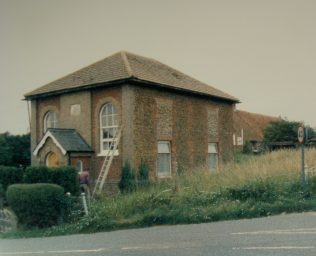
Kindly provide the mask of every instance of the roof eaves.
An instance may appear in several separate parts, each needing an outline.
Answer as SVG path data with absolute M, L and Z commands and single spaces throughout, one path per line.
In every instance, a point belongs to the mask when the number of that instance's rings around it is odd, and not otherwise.
M 47 139 L 50 138 L 52 139 L 55 144 L 61 151 L 64 155 L 67 153 L 66 151 L 58 141 L 55 137 L 53 133 L 50 133 L 52 132 L 48 130 L 44 136 L 34 150 L 33 153 L 34 156 L 38 156 L 37 155 L 39 151 L 44 145 L 45 144 Z
M 130 78 L 125 78 L 123 79 L 117 80 L 100 83 L 83 85 L 79 87 L 68 88 L 54 91 L 40 93 L 34 94 L 29 93 L 24 95 L 24 100 L 29 100 L 46 97 L 51 96 L 59 95 L 65 93 L 81 91 L 85 90 L 92 89 L 103 86 L 108 86 L 108 87 L 120 85 L 128 81 L 129 81 Z
M 129 80 L 139 84 L 150 84 L 150 85 L 159 87 L 164 88 L 168 88 L 177 91 L 179 91 L 194 94 L 203 96 L 210 97 L 222 100 L 227 101 L 234 103 L 240 103 L 239 99 L 235 98 L 227 98 L 219 96 L 206 93 L 200 92 L 194 90 L 190 90 L 182 88 L 181 88 L 167 84 L 157 83 L 146 80 L 139 79 L 135 77 L 133 77 Z

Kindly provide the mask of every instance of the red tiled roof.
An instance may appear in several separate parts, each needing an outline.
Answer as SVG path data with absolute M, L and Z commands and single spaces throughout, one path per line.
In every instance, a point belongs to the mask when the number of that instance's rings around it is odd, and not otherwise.
M 112 82 L 126 80 L 132 80 L 140 82 L 150 82 L 157 86 L 167 87 L 186 91 L 215 97 L 238 103 L 238 99 L 228 94 L 195 79 L 187 75 L 153 59 L 122 51 L 115 54 L 93 64 L 68 75 L 41 87 L 25 94 L 25 98 L 28 99 L 34 98 L 48 94 L 62 93 L 66 91 L 73 90 L 84 89 L 90 86 L 104 86 Z
M 244 141 L 256 140 L 257 141 L 262 141 L 264 136 L 264 129 L 268 126 L 269 122 L 282 120 L 282 118 L 280 117 L 276 117 L 259 114 L 247 112 L 246 111 L 236 110 L 234 113 L 234 130 L 237 136 L 240 136 L 241 131 L 243 128 L 244 136 Z

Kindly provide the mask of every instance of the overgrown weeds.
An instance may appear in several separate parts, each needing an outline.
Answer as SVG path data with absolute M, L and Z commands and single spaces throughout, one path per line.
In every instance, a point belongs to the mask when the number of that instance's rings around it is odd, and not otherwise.
M 140 227 L 165 224 L 174 224 L 197 223 L 233 219 L 267 216 L 275 214 L 316 210 L 316 178 L 310 178 L 307 190 L 301 190 L 299 171 L 300 167 L 300 156 L 298 151 L 292 150 L 274 152 L 264 155 L 245 158 L 238 162 L 225 165 L 218 173 L 212 175 L 200 169 L 183 172 L 175 179 L 166 180 L 137 190 L 132 193 L 119 194 L 111 197 L 104 196 L 92 204 L 89 216 L 84 216 L 70 223 L 37 232 L 36 234 L 44 236 L 79 233 L 86 233 L 119 229 L 123 228 Z M 316 166 L 316 150 L 306 150 L 306 162 L 311 166 Z

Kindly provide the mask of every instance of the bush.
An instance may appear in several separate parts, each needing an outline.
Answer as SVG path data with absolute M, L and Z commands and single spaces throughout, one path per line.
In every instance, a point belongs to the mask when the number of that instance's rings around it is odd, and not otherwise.
M 136 182 L 134 173 L 129 163 L 127 162 L 126 162 L 122 169 L 122 174 L 121 179 L 119 183 L 119 187 L 122 192 L 131 192 L 135 190 L 136 188 Z
M 26 168 L 24 175 L 24 183 L 30 183 L 28 184 L 39 183 L 53 183 L 52 180 L 52 174 L 51 169 L 45 166 L 34 166 Z
M 79 194 L 80 188 L 78 175 L 77 171 L 74 167 L 66 166 L 64 167 L 52 168 L 51 171 L 52 182 L 61 186 L 65 189 L 65 192 L 69 192 L 73 195 L 75 195 Z
M 6 190 L 9 185 L 17 183 L 21 183 L 23 179 L 23 170 L 20 168 L 14 167 L 0 166 L 0 183 L 3 187 L 4 190 Z
M 3 208 L 5 194 L 4 191 L 3 187 L 0 183 L 0 209 Z
M 308 185 L 310 192 L 312 195 L 316 195 L 316 176 L 313 176 L 309 178 L 308 181 Z
M 67 198 L 62 187 L 58 185 L 52 184 L 39 183 L 37 184 L 15 184 L 8 187 L 7 194 L 7 199 L 10 206 L 15 213 L 18 218 L 18 224 L 28 227 L 46 227 L 51 226 L 58 223 L 58 221 L 62 218 L 63 214 L 67 209 Z
M 233 200 L 238 200 L 242 201 L 251 200 L 258 200 L 266 202 L 267 201 L 272 201 L 272 202 L 276 199 L 277 195 L 276 188 L 276 184 L 272 184 L 269 180 L 256 180 L 247 183 L 244 185 L 227 189 L 228 199 Z
M 249 141 L 245 141 L 245 142 L 242 149 L 242 153 L 247 154 L 253 153 L 252 152 L 252 146 L 250 142 Z
M 65 192 L 69 192 L 72 194 L 78 194 L 80 189 L 79 185 L 79 181 L 77 171 L 74 167 L 67 166 L 54 168 L 50 168 L 43 166 L 37 166 L 35 167 L 28 167 L 25 172 L 24 179 L 24 183 L 51 183 L 60 185 L 64 188 Z
M 149 184 L 149 168 L 147 164 L 147 163 L 142 160 L 139 168 L 138 177 L 138 185 L 142 187 L 147 187 Z

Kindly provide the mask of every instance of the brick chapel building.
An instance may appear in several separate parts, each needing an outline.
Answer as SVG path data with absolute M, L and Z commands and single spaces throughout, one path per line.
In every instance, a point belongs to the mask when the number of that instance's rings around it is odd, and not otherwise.
M 31 116 L 31 135 L 32 165 L 44 165 L 51 166 L 70 165 L 77 166 L 79 170 L 89 168 L 92 177 L 96 178 L 106 155 L 112 152 L 114 157 L 106 179 L 106 184 L 116 184 L 120 179 L 122 167 L 127 160 L 136 169 L 143 160 L 149 167 L 151 180 L 168 177 L 172 177 L 179 168 L 186 169 L 207 168 L 211 171 L 216 171 L 220 163 L 233 159 L 233 112 L 238 99 L 186 75 L 170 67 L 155 60 L 126 52 L 119 52 L 91 65 L 41 87 L 25 95 L 25 99 L 30 102 Z M 113 151 L 112 142 L 117 139 L 115 135 L 122 126 L 121 138 L 117 148 Z

